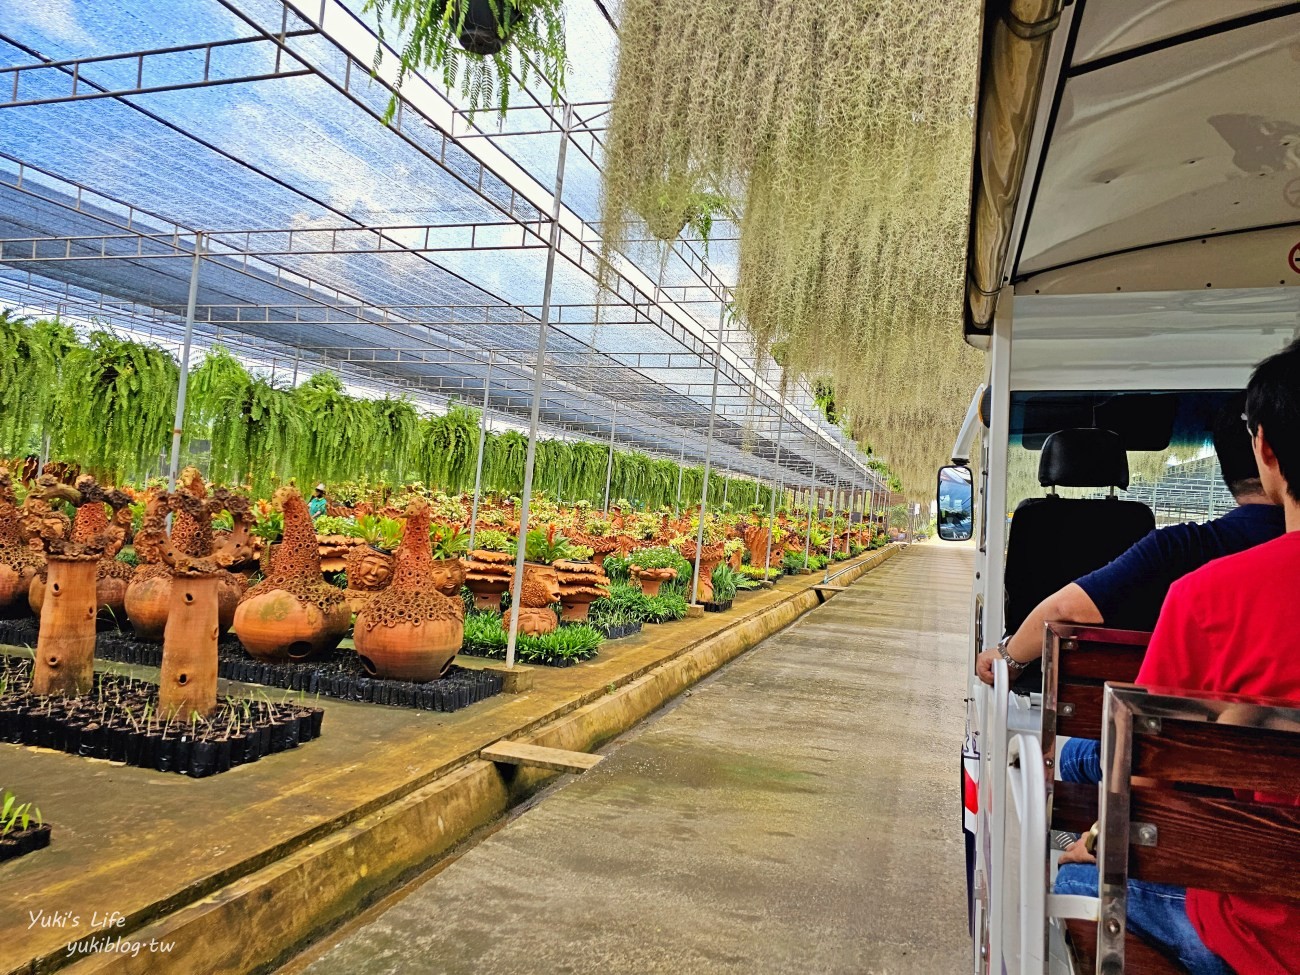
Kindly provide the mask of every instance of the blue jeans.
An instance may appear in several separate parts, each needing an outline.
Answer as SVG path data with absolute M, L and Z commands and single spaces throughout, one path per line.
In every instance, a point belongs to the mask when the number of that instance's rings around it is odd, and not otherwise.
M 1100 783 L 1102 779 L 1100 760 L 1100 742 L 1092 739 L 1070 738 L 1058 749 L 1058 768 L 1062 780 L 1077 783 Z
M 1127 919 L 1130 930 L 1177 960 L 1193 975 L 1233 975 L 1233 970 L 1204 944 L 1187 916 L 1185 888 L 1134 880 L 1128 881 Z M 1098 895 L 1098 869 L 1096 865 L 1071 863 L 1060 866 L 1055 885 L 1055 893 L 1094 896 Z

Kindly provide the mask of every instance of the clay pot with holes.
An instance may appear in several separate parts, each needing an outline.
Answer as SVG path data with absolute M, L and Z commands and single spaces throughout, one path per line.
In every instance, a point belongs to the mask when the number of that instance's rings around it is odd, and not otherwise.
M 172 575 L 165 566 L 157 565 L 139 566 L 127 588 L 124 603 L 126 617 L 130 620 L 135 637 L 149 641 L 159 641 L 163 639 L 172 597 Z M 241 574 L 225 572 L 217 576 L 218 620 L 219 634 L 230 631 L 238 604 L 246 588 L 246 582 Z
M 193 713 L 206 718 L 216 707 L 217 693 L 220 576 L 181 576 L 173 578 L 170 592 L 171 604 L 166 619 L 159 687 L 159 706 L 161 714 L 188 719 Z
M 453 598 L 440 591 L 432 568 L 441 560 L 432 560 L 429 532 L 429 510 L 426 502 L 417 496 L 406 507 L 406 530 L 396 554 L 392 580 L 388 588 L 374 596 L 358 614 L 353 636 L 357 654 L 366 672 L 382 678 L 423 683 L 442 677 L 450 667 L 464 640 L 464 605 L 459 596 L 460 580 L 455 581 L 457 595 Z M 451 584 L 444 575 L 443 585 Z
M 80 696 L 93 689 L 96 605 L 96 582 L 97 560 L 92 558 L 65 558 L 50 554 L 47 559 L 48 576 L 43 595 L 44 606 L 41 615 L 32 685 L 33 692 L 38 695 Z
M 283 541 L 272 552 L 267 578 L 244 594 L 235 612 L 234 631 L 251 656 L 265 660 L 304 660 L 332 652 L 346 633 L 351 619 L 351 613 L 342 591 L 324 582 L 321 576 L 318 543 L 306 505 L 295 488 L 284 488 L 276 494 L 284 515 Z

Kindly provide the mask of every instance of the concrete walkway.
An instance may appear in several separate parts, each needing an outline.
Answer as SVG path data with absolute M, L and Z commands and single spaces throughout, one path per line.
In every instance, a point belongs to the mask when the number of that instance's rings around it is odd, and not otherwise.
M 311 975 L 604 973 L 608 975 L 755 975 L 759 973 L 956 973 L 966 961 L 964 869 L 957 790 L 971 550 L 933 542 L 913 547 L 695 689 L 691 696 L 615 746 L 603 764 L 555 792 L 430 880 L 341 938 L 323 955 L 288 966 Z

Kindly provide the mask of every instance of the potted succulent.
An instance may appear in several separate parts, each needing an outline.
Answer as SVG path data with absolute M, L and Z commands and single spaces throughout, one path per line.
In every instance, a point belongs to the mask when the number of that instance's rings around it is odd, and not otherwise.
M 601 565 L 591 561 L 593 550 L 589 547 L 570 545 L 567 558 L 556 560 L 554 564 L 559 581 L 561 597 L 561 620 L 568 622 L 583 622 L 587 620 L 591 601 L 609 596 L 609 580 Z
M 468 554 L 465 560 L 465 585 L 474 594 L 476 609 L 499 611 L 502 595 L 509 587 L 513 572 L 513 558 L 509 553 L 510 539 L 504 532 L 493 529 L 480 529 L 476 535 L 476 549 Z
M 429 530 L 432 555 L 431 569 L 434 585 L 442 594 L 451 597 L 458 596 L 466 577 L 466 567 L 461 557 L 468 551 L 469 533 L 459 524 L 432 523 Z
M 633 552 L 628 558 L 630 574 L 647 597 L 657 596 L 663 583 L 677 578 L 682 557 L 674 549 L 666 547 L 656 547 Z
M 558 618 L 550 607 L 560 601 L 560 582 L 554 563 L 567 557 L 569 553 L 569 540 L 558 532 L 557 526 L 552 525 L 545 529 L 531 529 L 524 540 L 525 560 L 521 592 L 515 595 L 520 605 L 519 630 L 536 636 L 553 631 L 558 625 Z M 518 539 L 511 546 L 517 549 Z

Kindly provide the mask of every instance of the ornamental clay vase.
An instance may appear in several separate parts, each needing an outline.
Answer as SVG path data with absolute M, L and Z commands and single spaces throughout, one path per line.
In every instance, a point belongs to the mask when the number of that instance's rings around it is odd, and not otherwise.
M 360 661 L 369 673 L 382 678 L 424 683 L 441 677 L 450 667 L 464 640 L 464 603 L 459 599 L 444 595 L 434 584 L 427 501 L 415 496 L 406 509 L 406 530 L 396 554 L 392 581 L 388 588 L 373 597 L 357 617 L 353 638 Z
M 749 550 L 751 566 L 762 566 L 768 554 L 768 549 L 770 533 L 768 529 L 760 525 L 748 524 L 744 530 L 744 540 Z
M 159 712 L 164 716 L 206 717 L 216 710 L 220 591 L 229 566 L 247 557 L 251 550 L 250 532 L 253 522 L 248 500 L 219 489 L 210 497 L 197 472 L 187 471 L 174 493 L 151 491 L 147 501 L 144 521 L 136 544 L 171 572 L 170 601 L 165 624 L 159 688 Z M 230 513 L 235 529 L 217 538 L 211 527 L 212 518 L 224 510 Z M 173 517 L 170 536 L 167 529 L 169 514 Z
M 695 599 L 700 602 L 711 602 L 713 598 L 712 574 L 717 565 L 721 563 L 724 557 L 724 543 L 718 542 L 705 545 L 700 553 L 699 577 L 696 581 Z M 680 552 L 694 566 L 696 551 L 696 542 L 692 539 L 681 545 Z
M 265 580 L 248 591 L 238 605 L 234 621 L 234 631 L 250 655 L 263 660 L 304 660 L 333 651 L 347 631 L 351 615 L 342 591 L 324 582 L 321 575 L 317 542 L 307 506 L 295 488 L 287 487 L 275 493 L 284 515 L 283 539 L 271 557 L 270 572 Z
M 78 478 L 75 488 L 60 483 L 51 475 L 40 476 L 24 500 L 20 529 L 29 540 L 38 539 L 46 554 L 48 576 L 33 669 L 32 691 L 38 695 L 80 696 L 93 688 L 97 565 L 106 552 L 116 552 L 125 536 L 119 521 L 110 525 L 103 505 L 110 504 L 115 514 L 128 506 L 130 498 L 121 491 L 105 491 L 89 475 Z M 61 500 L 78 507 L 77 524 L 70 524 L 66 516 L 51 508 L 51 500 Z
M 596 563 L 560 560 L 553 564 L 558 578 L 562 610 L 560 619 L 569 622 L 587 621 L 590 604 L 596 599 L 609 597 L 608 579 L 603 569 Z
M 163 640 L 172 598 L 172 570 L 163 560 L 162 544 L 155 537 L 147 535 L 136 540 L 135 551 L 141 561 L 132 574 L 125 593 L 124 606 L 135 636 L 148 641 Z M 208 554 L 202 549 L 212 544 L 225 543 L 225 534 L 201 528 L 183 507 L 174 515 L 169 544 L 184 556 L 197 557 Z M 247 587 L 245 577 L 236 572 L 224 569 L 216 573 L 219 633 L 226 633 L 232 625 L 236 608 Z M 193 467 L 183 470 L 177 479 L 178 488 L 202 500 L 207 498 L 207 488 L 199 472 Z M 241 551 L 240 559 L 244 561 L 251 557 L 251 541 Z M 147 505 L 161 492 L 154 490 L 146 498 Z
M 629 573 L 647 597 L 655 597 L 659 595 L 662 584 L 677 578 L 677 570 L 671 567 L 651 568 L 642 568 L 632 564 L 629 568 Z
M 392 554 L 369 545 L 364 544 L 352 548 L 348 554 L 346 568 L 348 587 L 344 594 L 351 613 L 358 614 L 373 597 L 387 588 L 392 579 L 394 562 Z
M 507 553 L 481 550 L 471 551 L 465 561 L 466 572 L 464 585 L 474 594 L 476 609 L 500 611 L 502 594 L 510 587 L 513 571 L 514 558 Z
M 518 631 L 533 635 L 540 635 L 554 631 L 558 626 L 558 618 L 551 607 L 561 599 L 559 576 L 554 566 L 545 564 L 525 562 L 519 605 L 520 605 Z
M 111 525 L 104 504 L 91 502 L 79 507 L 71 526 L 71 541 L 82 545 L 89 540 L 103 538 L 105 542 L 96 566 L 96 619 L 106 624 L 117 625 L 123 620 L 125 613 L 125 596 L 133 571 L 131 565 L 115 560 L 130 523 L 130 510 L 125 507 L 116 512 Z M 28 601 L 33 614 L 40 617 L 46 596 L 47 573 L 43 571 L 34 576 L 28 589 Z
M 12 618 L 26 615 L 28 610 L 28 592 L 32 579 L 46 566 L 43 553 L 25 544 L 19 532 L 19 514 L 10 474 L 6 468 L 0 466 L 0 618 Z

